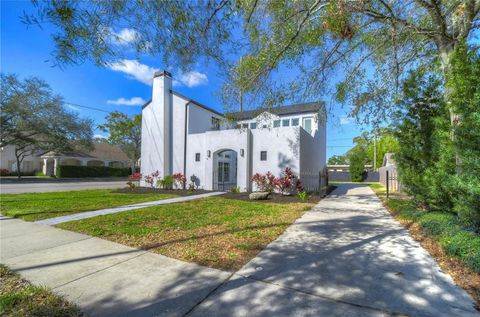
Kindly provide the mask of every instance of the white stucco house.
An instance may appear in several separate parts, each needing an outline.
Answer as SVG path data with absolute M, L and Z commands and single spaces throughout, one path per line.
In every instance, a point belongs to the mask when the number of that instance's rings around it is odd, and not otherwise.
M 301 179 L 306 188 L 315 189 L 319 187 L 319 173 L 326 170 L 326 149 L 325 108 L 322 103 L 309 103 L 234 113 L 225 115 L 195 101 L 172 90 L 172 75 L 165 70 L 154 74 L 152 97 L 142 108 L 142 120 L 141 173 L 147 175 L 158 170 L 161 177 L 183 172 L 189 182 L 192 175 L 196 176 L 196 183 L 199 188 L 210 190 L 227 190 L 234 186 L 239 186 L 241 191 L 254 191 L 250 179 L 254 173 L 265 173 L 269 171 L 278 177 L 285 167 L 290 167 Z

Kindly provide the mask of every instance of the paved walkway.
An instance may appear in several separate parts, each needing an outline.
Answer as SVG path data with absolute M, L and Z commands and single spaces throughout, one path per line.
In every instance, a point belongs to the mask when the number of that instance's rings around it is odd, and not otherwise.
M 435 260 L 409 236 L 408 232 L 392 218 L 369 187 L 360 185 L 341 185 L 334 192 L 301 218 L 282 235 L 239 271 L 227 282 L 192 311 L 192 316 L 396 316 L 400 315 L 441 317 L 465 316 L 480 316 L 474 309 L 471 297 L 461 289 L 455 286 L 450 276 L 442 272 Z
M 84 312 L 93 317 L 102 316 L 182 316 L 204 298 L 216 287 L 229 277 L 230 273 L 204 267 L 121 245 L 112 242 L 43 225 L 26 222 L 16 219 L 1 219 L 0 224 L 0 262 L 20 273 L 35 284 L 46 285 L 69 300 L 79 305 Z
M 26 193 L 33 192 L 48 192 L 67 191 L 91 189 L 106 189 L 123 188 L 127 185 L 125 180 L 120 181 L 116 180 L 112 181 L 78 181 L 67 180 L 57 181 L 46 180 L 42 182 L 38 181 L 27 181 L 15 183 L 3 180 L 0 184 L 0 193 L 3 194 Z
M 122 206 L 111 208 L 79 213 L 63 216 L 46 219 L 35 222 L 39 224 L 50 225 L 54 225 L 66 222 L 83 219 L 89 218 L 97 216 L 117 213 L 127 211 L 132 211 L 137 209 L 149 207 L 153 206 L 188 201 L 201 198 L 224 194 L 224 192 L 213 192 L 209 193 L 187 196 L 172 198 L 129 205 Z

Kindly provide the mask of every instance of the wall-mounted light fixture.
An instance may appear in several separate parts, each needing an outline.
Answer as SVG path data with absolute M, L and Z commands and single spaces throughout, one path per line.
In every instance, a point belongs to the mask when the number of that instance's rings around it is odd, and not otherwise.
M 211 155 L 211 151 L 209 150 L 207 150 L 207 156 L 209 159 Z
M 244 149 L 240 149 L 240 154 L 243 158 L 244 154 Z

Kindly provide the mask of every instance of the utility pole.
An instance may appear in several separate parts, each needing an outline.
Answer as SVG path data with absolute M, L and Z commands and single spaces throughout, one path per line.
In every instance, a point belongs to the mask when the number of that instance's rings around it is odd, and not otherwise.
M 239 112 L 243 112 L 243 95 L 242 90 L 240 90 L 239 97 Z
M 375 172 L 377 170 L 376 163 L 377 159 L 376 158 L 376 135 L 375 133 L 373 134 L 374 140 L 374 159 L 373 166 Z

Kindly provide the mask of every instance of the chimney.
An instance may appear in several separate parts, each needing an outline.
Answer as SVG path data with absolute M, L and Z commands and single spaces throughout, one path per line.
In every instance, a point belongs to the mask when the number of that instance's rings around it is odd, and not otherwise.
M 152 102 L 153 110 L 155 113 L 160 140 L 156 140 L 159 147 L 160 157 L 160 163 L 157 169 L 161 172 L 161 178 L 172 174 L 173 150 L 173 123 L 173 117 L 172 82 L 172 76 L 169 72 L 165 71 L 159 71 L 154 74 L 152 92 Z

